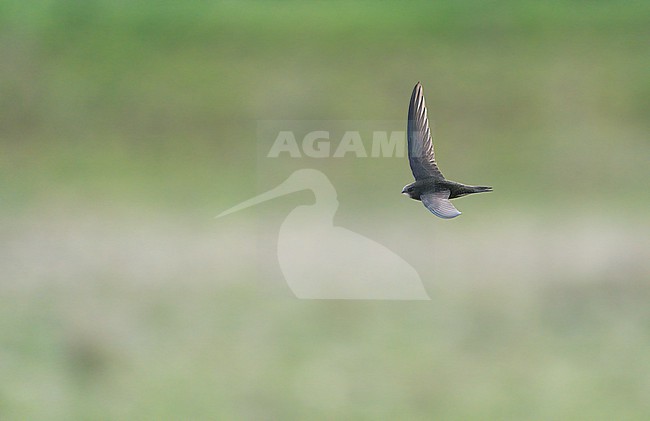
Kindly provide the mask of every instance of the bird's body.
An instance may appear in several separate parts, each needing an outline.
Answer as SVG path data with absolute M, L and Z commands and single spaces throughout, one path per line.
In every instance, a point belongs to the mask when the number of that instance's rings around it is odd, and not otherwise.
M 431 134 L 428 122 L 426 107 L 421 85 L 419 81 L 415 86 L 410 100 L 407 129 L 409 161 L 412 172 L 416 181 L 404 187 L 402 193 L 415 200 L 420 200 L 428 210 L 437 216 L 446 219 L 453 218 L 461 214 L 449 200 L 470 194 L 493 191 L 491 186 L 472 186 L 448 180 L 443 176 L 436 163 Z
M 492 188 L 487 186 L 471 186 L 449 180 L 432 177 L 418 180 L 406 186 L 405 189 L 409 197 L 415 200 L 421 200 L 421 195 L 429 192 L 450 191 L 449 199 L 453 199 L 475 193 L 486 192 L 492 191 Z M 412 187 L 411 191 L 407 190 Z

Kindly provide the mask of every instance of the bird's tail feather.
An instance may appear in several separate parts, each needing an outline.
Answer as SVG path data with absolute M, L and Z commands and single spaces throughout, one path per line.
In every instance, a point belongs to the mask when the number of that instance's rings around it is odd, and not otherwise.
M 494 191 L 492 190 L 494 189 L 490 186 L 474 186 L 473 188 L 475 193 L 488 192 Z

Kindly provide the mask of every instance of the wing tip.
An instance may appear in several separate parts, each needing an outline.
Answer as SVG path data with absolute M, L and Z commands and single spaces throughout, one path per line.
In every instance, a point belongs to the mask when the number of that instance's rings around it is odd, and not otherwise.
M 436 214 L 436 216 L 438 216 L 442 219 L 452 219 L 457 217 L 461 215 L 463 213 L 459 211 L 456 211 L 456 213 L 445 213 L 444 216 L 440 214 Z

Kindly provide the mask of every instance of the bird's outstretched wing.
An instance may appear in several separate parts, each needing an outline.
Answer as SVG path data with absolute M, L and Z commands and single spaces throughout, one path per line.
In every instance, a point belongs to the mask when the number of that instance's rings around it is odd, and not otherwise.
M 450 219 L 456 217 L 462 213 L 457 210 L 449 200 L 450 190 L 445 190 L 436 192 L 424 194 L 420 197 L 422 202 L 427 209 L 435 215 L 444 219 Z
M 423 91 L 421 84 L 418 82 L 414 87 L 409 105 L 407 131 L 409 161 L 412 172 L 416 180 L 432 177 L 443 177 L 435 161 L 434 151 L 430 128 L 428 122 L 427 113 Z

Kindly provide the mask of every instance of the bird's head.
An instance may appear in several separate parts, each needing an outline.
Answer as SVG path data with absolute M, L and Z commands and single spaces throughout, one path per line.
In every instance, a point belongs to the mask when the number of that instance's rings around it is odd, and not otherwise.
M 299 169 L 293 173 L 282 183 L 278 186 L 266 192 L 245 201 L 221 213 L 216 217 L 221 217 L 284 195 L 303 190 L 311 190 L 314 194 L 317 201 L 327 207 L 332 208 L 334 212 L 338 206 L 336 191 L 327 176 L 323 173 L 314 169 Z
M 406 195 L 410 197 L 411 198 L 415 198 L 416 196 L 416 192 L 414 186 L 411 184 L 409 184 L 404 187 L 401 193 Z

